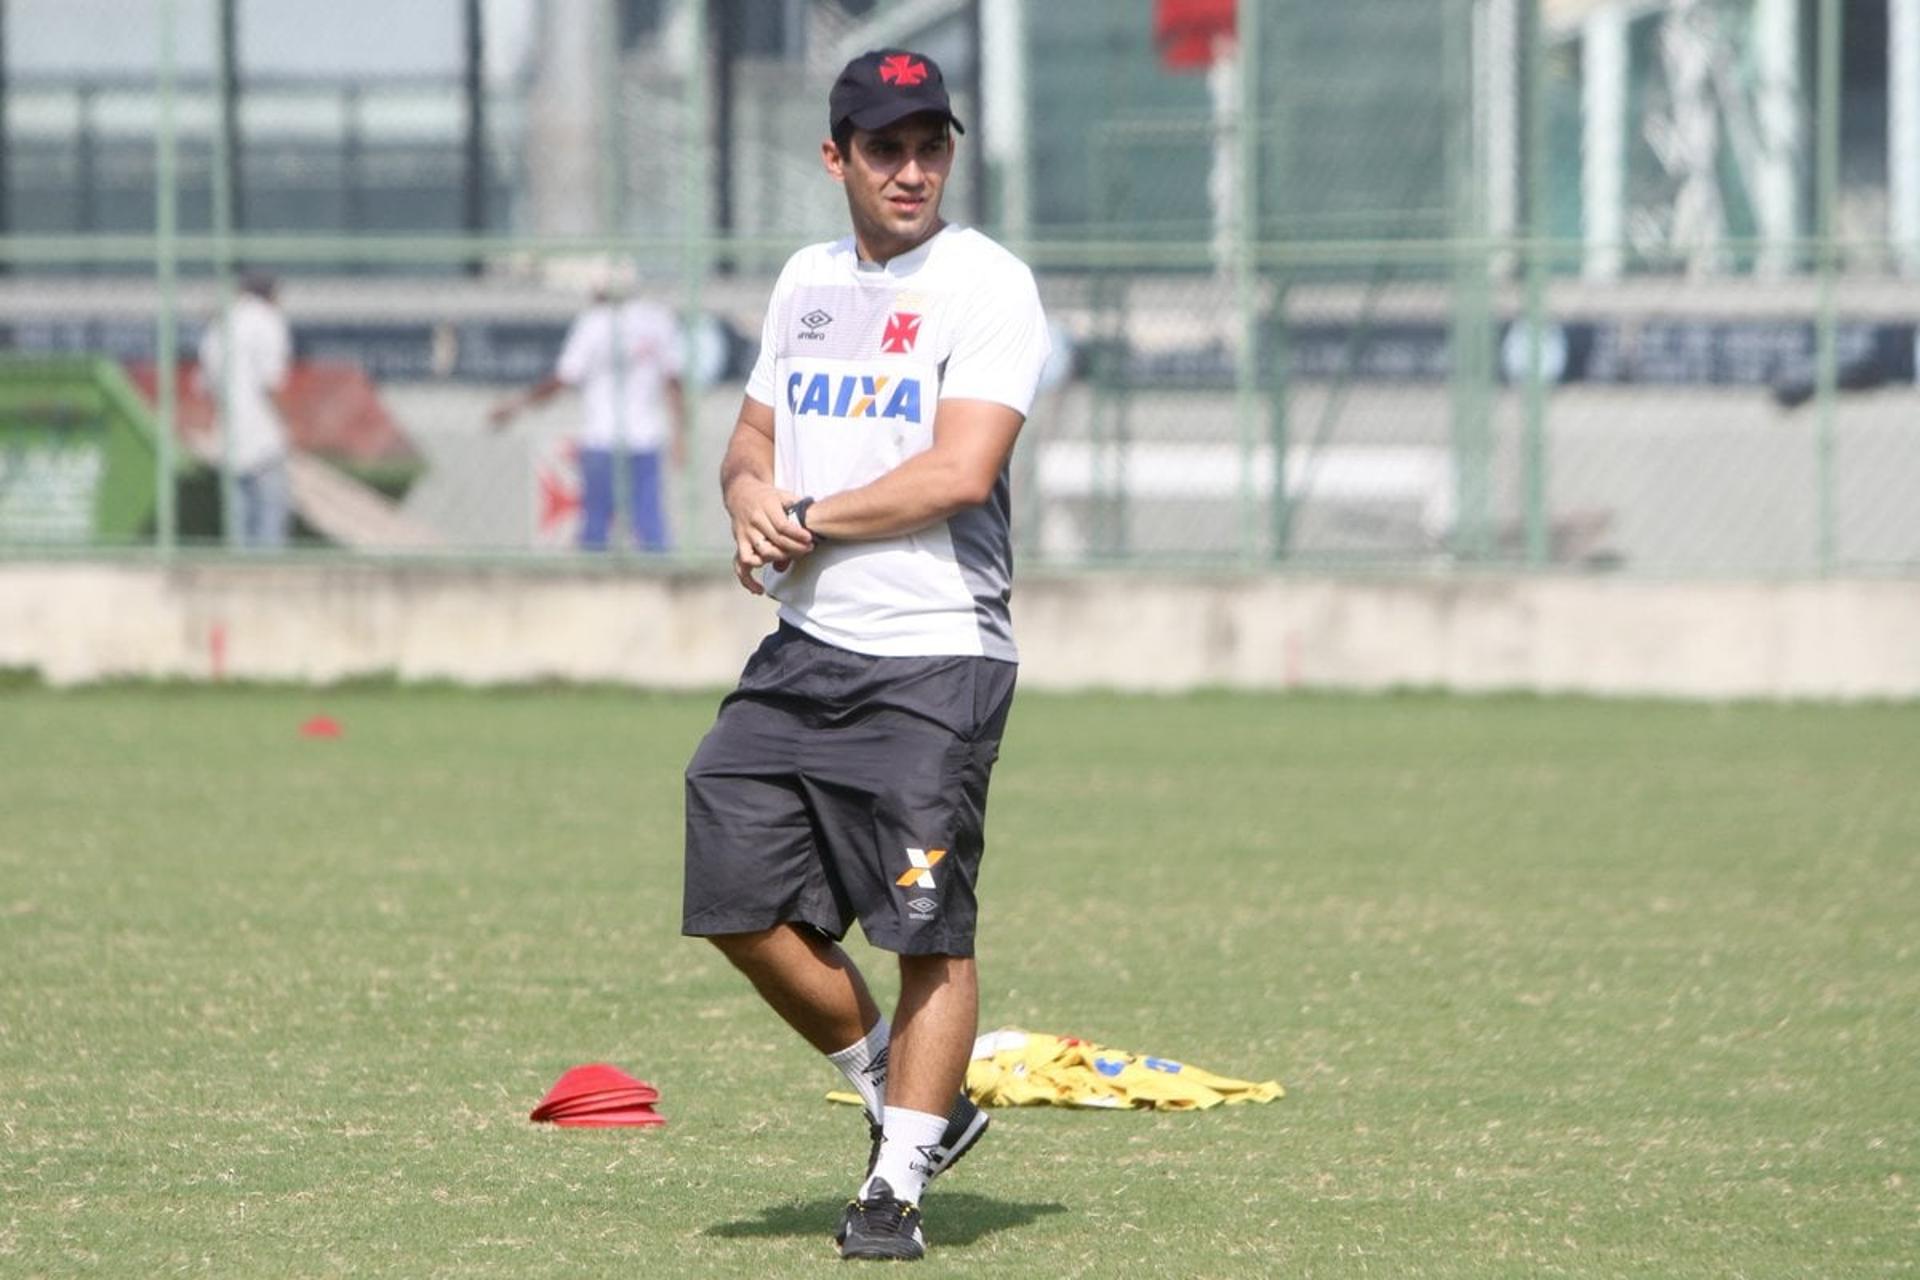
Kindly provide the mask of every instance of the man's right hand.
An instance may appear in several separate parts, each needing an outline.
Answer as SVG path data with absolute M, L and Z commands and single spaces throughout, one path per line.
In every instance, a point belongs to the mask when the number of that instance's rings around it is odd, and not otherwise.
M 730 487 L 725 499 L 735 542 L 734 570 L 743 587 L 755 595 L 764 594 L 764 588 L 755 576 L 756 570 L 769 565 L 784 571 L 792 561 L 813 550 L 812 534 L 787 514 L 787 510 L 798 497 L 758 479 L 743 475 Z

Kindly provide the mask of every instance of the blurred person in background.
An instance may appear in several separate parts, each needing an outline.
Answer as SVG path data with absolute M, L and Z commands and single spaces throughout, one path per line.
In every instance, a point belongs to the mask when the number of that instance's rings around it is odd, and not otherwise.
M 293 353 L 289 327 L 277 304 L 277 281 L 263 272 L 247 272 L 230 308 L 207 327 L 199 347 L 200 374 L 205 392 L 215 399 L 224 439 L 216 449 L 211 441 L 199 441 L 197 452 L 217 466 L 231 469 L 237 502 L 238 539 L 245 546 L 273 549 L 286 546 L 292 522 L 292 498 L 287 459 L 289 451 L 287 381 Z
M 687 431 L 679 324 L 673 313 L 663 305 L 631 296 L 638 278 L 629 266 L 606 266 L 596 275 L 591 305 L 572 321 L 553 373 L 523 392 L 500 401 L 489 414 L 495 430 L 503 428 L 519 413 L 548 401 L 566 387 L 579 390 L 585 403 L 578 455 L 582 487 L 579 544 L 583 550 L 606 550 L 617 510 L 616 471 L 622 461 L 633 545 L 641 551 L 662 552 L 670 548 L 661 475 L 666 461 L 677 469 L 684 463 Z

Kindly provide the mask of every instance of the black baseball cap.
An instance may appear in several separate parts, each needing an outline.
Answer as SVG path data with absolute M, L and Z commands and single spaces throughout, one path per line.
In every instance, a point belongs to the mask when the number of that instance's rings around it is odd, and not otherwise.
M 865 130 L 880 129 L 912 115 L 930 112 L 944 116 L 956 131 L 965 133 L 962 123 L 953 114 L 941 70 L 932 58 L 920 53 L 894 48 L 868 51 L 849 62 L 836 80 L 830 94 L 829 127 L 832 132 L 844 122 Z

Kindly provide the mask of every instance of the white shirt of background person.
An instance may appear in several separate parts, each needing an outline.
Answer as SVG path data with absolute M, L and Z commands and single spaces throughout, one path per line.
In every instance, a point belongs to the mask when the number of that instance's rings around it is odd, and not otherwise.
M 590 449 L 612 449 L 616 442 L 633 451 L 652 452 L 665 448 L 671 437 L 669 384 L 680 376 L 682 363 L 679 325 L 673 313 L 657 303 L 636 299 L 619 303 L 603 302 L 579 314 L 570 327 L 556 366 L 556 377 L 582 393 L 584 416 L 581 444 Z M 619 341 L 613 340 L 617 321 Z
M 283 460 L 288 452 L 287 430 L 273 396 L 285 386 L 291 363 L 291 333 L 282 313 L 271 301 L 250 291 L 236 297 L 225 319 L 216 318 L 207 329 L 200 346 L 200 359 L 208 393 L 219 396 L 218 387 L 224 382 L 223 426 L 229 442 L 224 459 L 236 473 L 247 474 Z M 230 339 L 235 355 L 230 363 L 226 358 L 226 344 Z

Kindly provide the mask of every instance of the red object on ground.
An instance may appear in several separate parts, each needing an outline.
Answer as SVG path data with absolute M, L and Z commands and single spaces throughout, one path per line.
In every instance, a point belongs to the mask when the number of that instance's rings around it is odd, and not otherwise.
M 642 1081 L 609 1064 L 597 1063 L 575 1067 L 564 1073 L 530 1114 L 532 1121 L 551 1122 L 564 1127 L 663 1126 L 667 1121 L 648 1105 L 658 1100 L 658 1090 L 648 1082 Z
M 330 716 L 320 715 L 311 718 L 302 724 L 299 731 L 303 738 L 336 739 L 343 736 L 343 726 Z
M 580 511 L 582 504 L 581 495 L 577 487 L 570 487 L 564 479 L 543 468 L 538 474 L 541 508 L 539 518 L 540 528 L 544 531 L 552 528 Z
M 1154 16 L 1154 38 L 1161 51 L 1161 60 L 1168 69 L 1176 71 L 1204 70 L 1214 62 L 1214 37 L 1236 32 L 1236 0 L 1156 0 Z
M 666 1119 L 646 1105 L 612 1111 L 554 1117 L 551 1122 L 558 1127 L 665 1127 Z
M 633 1106 L 650 1105 L 658 1100 L 658 1092 L 650 1088 L 634 1088 L 609 1091 L 542 1107 L 532 1115 L 535 1120 L 553 1119 L 560 1116 L 621 1109 Z

